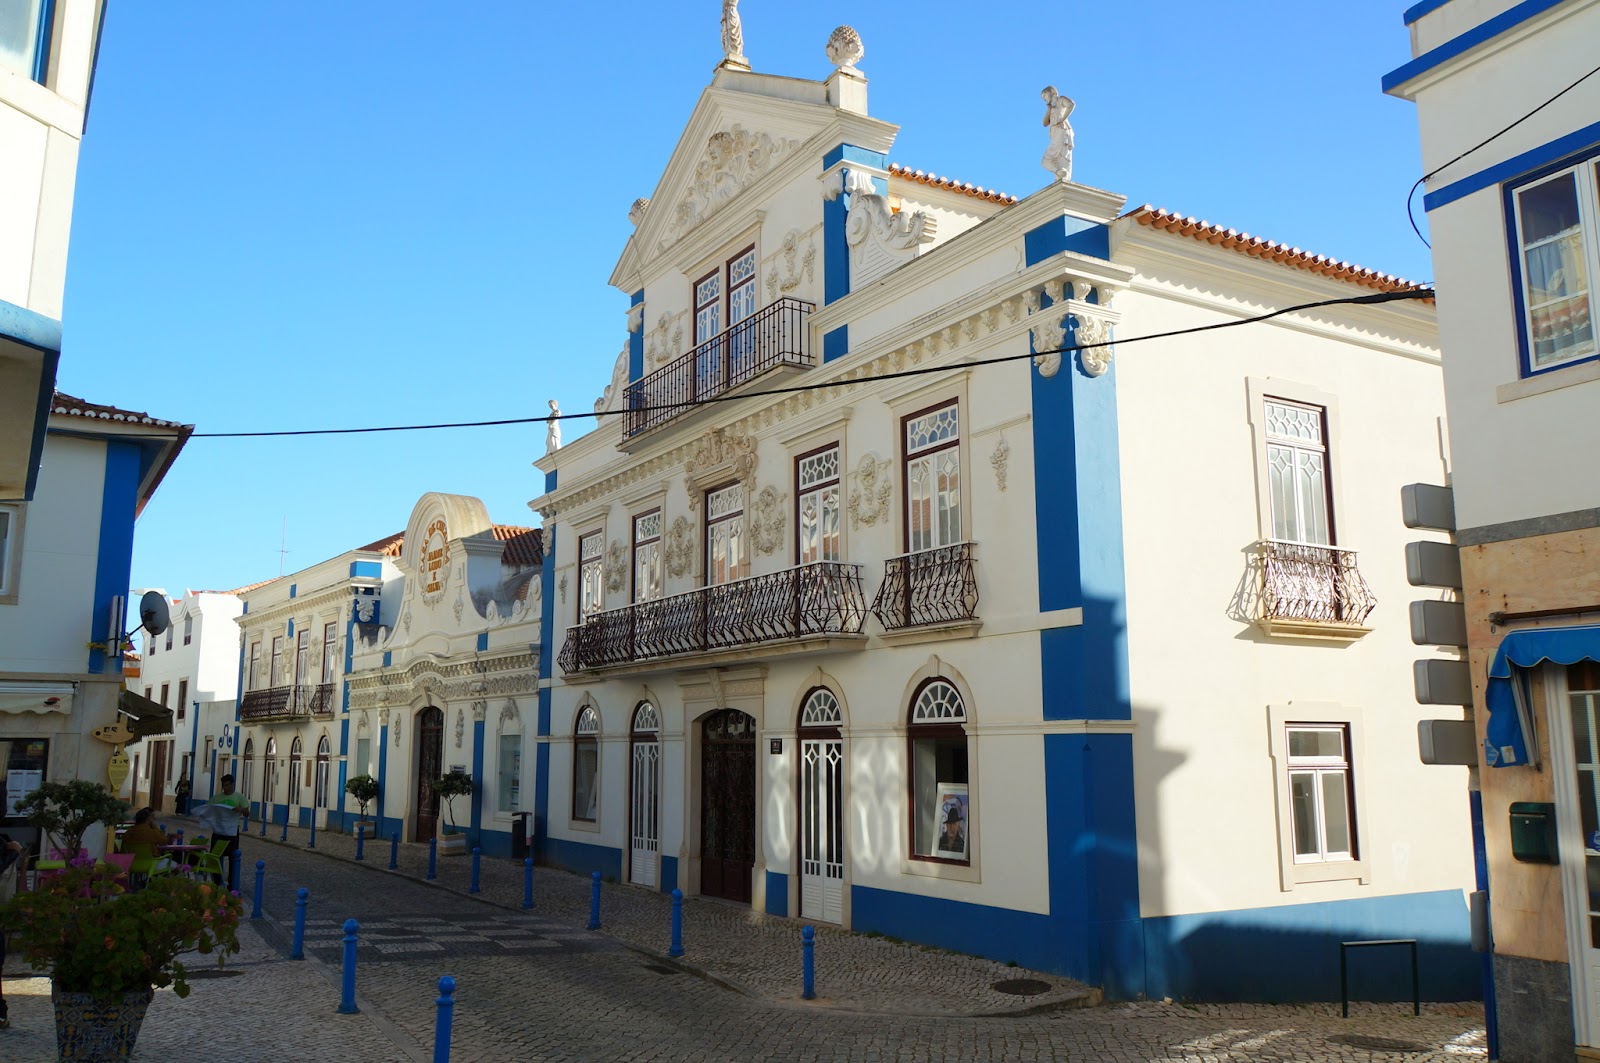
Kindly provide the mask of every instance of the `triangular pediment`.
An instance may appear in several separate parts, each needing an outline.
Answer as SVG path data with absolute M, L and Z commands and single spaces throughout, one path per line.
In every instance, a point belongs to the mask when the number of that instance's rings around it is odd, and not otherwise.
M 820 156 L 831 144 L 819 147 L 826 134 L 845 125 L 871 127 L 870 137 L 887 149 L 896 127 L 835 109 L 828 101 L 826 83 L 719 69 L 713 83 L 703 91 L 648 202 L 634 211 L 636 228 L 615 268 L 611 282 L 624 289 L 651 270 L 652 262 L 705 223 L 744 202 L 749 190 L 798 159 L 810 159 L 820 173 Z

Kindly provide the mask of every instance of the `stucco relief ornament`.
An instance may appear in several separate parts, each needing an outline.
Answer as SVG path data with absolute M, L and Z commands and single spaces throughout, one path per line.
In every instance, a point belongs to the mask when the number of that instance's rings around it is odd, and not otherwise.
M 623 588 L 626 576 L 625 551 L 622 543 L 614 539 L 609 546 L 603 563 L 606 587 L 610 593 L 619 593 Z
M 799 245 L 802 234 L 799 229 L 790 229 L 784 239 L 780 253 L 784 266 L 784 272 L 780 275 L 776 259 L 767 277 L 769 298 L 776 298 L 779 291 L 786 293 L 794 290 L 800 286 L 804 274 L 804 280 L 809 281 L 813 278 L 816 252 L 814 239 L 808 240 L 802 258 Z
M 664 548 L 664 558 L 668 575 L 674 578 L 681 578 L 687 573 L 692 563 L 694 552 L 693 529 L 687 518 L 679 514 L 673 521 L 667 533 Z
M 1033 361 L 1042 377 L 1053 377 L 1059 370 L 1062 356 L 1060 349 L 1065 341 L 1065 316 L 1050 315 L 1032 326 L 1030 330 L 1034 351 L 1043 353 L 1036 354 Z
M 520 724 L 521 720 L 519 707 L 515 698 L 506 700 L 499 714 L 499 722 L 502 728 L 509 723 Z
M 1085 315 L 1075 315 L 1078 323 L 1075 332 L 1075 343 L 1080 346 L 1079 355 L 1081 366 L 1086 375 L 1096 377 L 1103 375 L 1111 365 L 1114 349 L 1110 344 L 1110 322 L 1107 318 Z
M 998 488 L 1001 492 L 1005 492 L 1007 488 L 1007 468 L 1010 449 L 1009 444 L 1002 430 L 996 446 L 992 452 L 989 459 L 995 474 Z
M 456 715 L 454 730 L 454 740 L 455 748 L 460 749 L 462 745 L 464 733 L 464 711 L 458 707 Z
M 478 700 L 473 702 L 473 718 L 475 722 L 481 722 L 485 721 L 488 707 L 487 700 Z
M 356 598 L 354 604 L 354 613 L 357 622 L 363 624 L 374 623 L 378 597 L 370 595 L 363 595 Z
M 409 636 L 411 621 L 410 609 L 402 610 L 401 619 L 401 625 Z
M 710 429 L 696 441 L 694 453 L 685 461 L 684 476 L 691 511 L 698 508 L 700 494 L 695 482 L 697 476 L 710 469 L 731 464 L 734 478 L 745 484 L 748 490 L 752 484 L 757 461 L 754 438 L 748 435 L 735 435 L 723 429 Z
M 934 240 L 937 232 L 936 219 L 922 211 L 897 213 L 891 209 L 886 196 L 879 194 L 870 174 L 864 171 L 852 170 L 847 173 L 839 190 L 850 196 L 850 207 L 846 222 L 846 242 L 856 250 L 872 235 L 886 248 L 895 251 L 904 251 Z
M 568 575 L 564 572 L 561 576 L 558 582 L 558 589 L 561 602 L 564 606 L 567 598 Z
M 775 138 L 765 133 L 747 131 L 736 123 L 727 130 L 714 133 L 709 137 L 703 156 L 686 191 L 674 210 L 672 219 L 657 248 L 664 249 L 686 231 L 713 213 L 737 195 L 742 189 L 768 172 L 774 164 L 800 146 L 795 139 Z
M 636 227 L 641 223 L 648 208 L 651 200 L 647 197 L 640 197 L 634 201 L 628 213 L 628 217 L 631 223 Z
M 548 400 L 549 416 L 547 420 L 546 454 L 552 453 L 561 447 L 561 423 L 559 419 L 561 415 L 557 399 Z
M 1042 122 L 1049 132 L 1049 144 L 1040 164 L 1061 182 L 1071 181 L 1074 134 L 1068 118 L 1076 106 L 1072 99 L 1058 93 L 1054 86 L 1046 86 L 1041 94 L 1047 108 Z
M 465 605 L 463 594 L 458 586 L 458 592 L 452 606 L 455 621 L 459 624 Z
M 744 45 L 741 22 L 737 9 L 738 0 L 723 0 L 722 11 L 722 45 L 725 56 L 720 66 L 749 71 L 750 65 L 743 52 Z
M 752 508 L 750 530 L 754 544 L 760 554 L 773 554 L 783 545 L 786 526 L 787 508 L 784 504 L 787 496 L 769 485 L 761 489 Z
M 853 528 L 858 528 L 862 525 L 873 526 L 879 519 L 887 519 L 890 500 L 891 486 L 887 477 L 889 462 L 885 460 L 880 462 L 871 454 L 866 454 L 861 460 L 853 477 L 857 485 L 850 495 L 848 506 Z
M 397 749 L 400 745 L 403 726 L 403 717 L 396 714 L 393 724 L 393 734 L 394 744 Z
M 597 413 L 613 410 L 619 407 L 622 395 L 628 382 L 630 344 L 624 342 L 614 363 L 611 381 L 604 389 L 601 396 L 593 403 L 593 410 Z
M 853 27 L 843 25 L 836 28 L 829 37 L 825 50 L 829 60 L 840 70 L 853 73 L 857 72 L 855 65 L 864 57 L 864 44 L 859 34 Z

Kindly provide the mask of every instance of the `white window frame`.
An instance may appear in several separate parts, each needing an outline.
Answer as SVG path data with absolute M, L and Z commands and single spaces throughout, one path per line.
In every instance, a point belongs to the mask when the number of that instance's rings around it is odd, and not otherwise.
M 1335 515 L 1332 511 L 1326 414 L 1321 407 L 1268 394 L 1263 400 L 1265 452 L 1271 538 L 1278 541 L 1330 547 L 1337 544 Z M 1273 431 L 1274 409 L 1294 417 L 1314 419 L 1316 439 L 1307 439 Z M 1282 514 L 1273 483 L 1278 455 L 1287 455 L 1291 466 L 1291 484 Z M 1302 491 L 1301 484 L 1308 461 L 1317 466 L 1315 487 L 1312 492 Z M 1312 511 L 1307 502 L 1323 506 L 1320 515 Z M 1316 496 L 1308 500 L 1308 493 Z
M 745 482 L 735 480 L 707 490 L 704 494 L 704 560 L 705 585 L 710 586 L 733 582 L 750 576 L 749 538 L 747 520 L 748 514 Z M 719 545 L 725 545 L 726 565 L 718 579 L 719 571 L 715 562 Z M 733 492 L 737 492 L 737 509 L 725 500 L 733 498 Z
M 837 440 L 797 455 L 794 460 L 795 492 L 796 564 L 802 565 L 819 562 L 842 562 L 844 557 L 844 527 L 843 448 Z M 815 497 L 817 520 L 809 536 L 805 518 L 807 500 Z M 831 508 L 834 548 L 831 552 L 827 549 L 822 529 L 828 523 L 825 517 Z M 831 451 L 833 468 L 830 476 L 822 464 Z
M 1359 707 L 1334 703 L 1293 701 L 1268 706 L 1269 749 L 1276 806 L 1281 891 L 1288 892 L 1307 883 L 1354 880 L 1364 885 L 1372 882 L 1366 822 L 1372 806 L 1367 799 L 1365 780 L 1370 773 L 1364 738 L 1364 711 Z M 1352 804 L 1352 836 L 1355 849 L 1354 859 L 1296 860 L 1293 832 L 1293 804 L 1290 783 L 1291 759 L 1288 752 L 1288 730 L 1298 728 L 1343 728 L 1346 736 L 1345 756 L 1348 767 L 1348 787 Z
M 631 519 L 632 537 L 632 601 L 636 603 L 653 601 L 665 596 L 665 574 L 663 557 L 665 524 L 664 511 L 660 506 L 637 514 Z M 649 530 L 652 517 L 654 524 L 653 535 Z
M 20 504 L 0 504 L 0 543 L 0 604 L 18 604 L 24 526 L 25 506 Z
M 571 784 L 569 788 L 569 817 L 574 823 L 597 828 L 600 820 L 601 776 L 601 730 L 599 709 L 591 703 L 586 702 L 580 706 L 574 718 L 573 740 L 571 762 Z M 577 806 L 577 781 L 578 755 L 581 743 L 592 743 L 595 758 L 588 808 L 581 811 Z
M 605 608 L 605 536 L 603 527 L 578 535 L 577 572 L 578 576 L 577 599 L 577 624 L 581 625 L 586 619 Z M 592 542 L 595 551 L 592 557 L 585 557 L 585 546 Z
M 1600 180 L 1595 170 L 1600 166 L 1600 155 L 1592 155 L 1569 165 L 1506 185 L 1510 230 L 1507 235 L 1516 278 L 1514 297 L 1516 303 L 1519 346 L 1519 377 L 1527 378 L 1600 358 L 1600 277 Z M 1591 335 L 1591 350 L 1562 357 L 1542 365 L 1535 365 L 1533 314 L 1526 258 L 1529 247 L 1522 239 L 1522 195 L 1538 187 L 1558 181 L 1569 175 L 1573 176 L 1579 214 L 1577 232 L 1581 243 L 1586 284 L 1582 290 L 1566 297 L 1574 298 L 1581 294 L 1587 297 Z M 1559 235 L 1540 242 L 1541 246 L 1561 239 Z
M 285 685 L 283 681 L 283 650 L 284 636 L 272 636 L 271 645 L 271 659 L 269 675 L 269 688 L 274 688 Z
M 957 545 L 968 540 L 967 530 L 969 501 L 966 497 L 968 484 L 963 451 L 963 423 L 966 413 L 963 398 L 952 396 L 903 415 L 898 419 L 899 449 L 901 460 L 900 480 L 903 503 L 903 545 L 908 554 Z M 912 514 L 914 501 L 912 489 L 913 467 L 927 465 L 934 477 L 930 523 L 926 526 L 924 538 L 918 539 L 914 533 Z M 942 439 L 913 449 L 907 434 L 913 425 L 924 418 L 936 417 L 948 409 L 954 409 L 956 427 L 953 439 Z M 947 510 L 940 508 L 943 493 L 937 485 L 937 466 L 946 460 L 943 455 L 953 450 L 956 480 L 954 495 L 955 529 L 951 532 L 940 533 L 943 521 L 938 518 Z
M 1321 408 L 1326 451 L 1324 469 L 1327 499 L 1330 543 L 1321 545 L 1340 548 L 1339 515 L 1346 512 L 1342 500 L 1340 409 L 1337 397 L 1313 387 L 1284 379 L 1251 377 L 1246 379 L 1249 416 L 1252 432 L 1252 452 L 1256 475 L 1258 540 L 1274 540 L 1273 528 L 1266 405 L 1268 399 L 1295 405 Z
M 508 818 L 522 810 L 522 785 L 524 749 L 521 730 L 501 732 L 497 737 L 496 748 L 496 816 Z M 514 762 L 509 770 L 506 764 L 508 740 L 515 740 Z
M 260 667 L 262 662 L 261 643 L 259 639 L 250 642 L 245 689 L 249 691 L 259 689 Z
M 337 677 L 337 624 L 328 623 L 324 625 L 321 676 L 321 684 L 326 685 L 331 685 Z
M 0 64 L 0 71 L 9 71 L 38 84 L 48 86 L 51 72 L 51 53 L 55 45 L 55 15 L 60 5 L 49 0 L 38 0 L 32 15 L 32 31 L 30 36 L 32 55 L 25 59 L 22 65 L 16 65 L 9 60 Z

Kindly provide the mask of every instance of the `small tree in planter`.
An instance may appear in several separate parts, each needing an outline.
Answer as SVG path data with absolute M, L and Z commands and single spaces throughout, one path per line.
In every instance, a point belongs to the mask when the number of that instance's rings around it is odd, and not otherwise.
M 44 832 L 72 860 L 81 851 L 83 835 L 96 824 L 112 826 L 127 818 L 131 805 L 116 797 L 106 786 L 88 780 L 77 779 L 64 782 L 45 782 L 16 802 L 13 811 L 26 817 L 28 823 Z
M 433 782 L 432 787 L 434 793 L 444 800 L 446 808 L 446 827 L 442 841 L 441 849 L 450 852 L 465 852 L 465 835 L 459 834 L 453 809 L 453 800 L 457 797 L 471 795 L 474 789 L 473 779 L 464 771 L 452 770 Z
M 363 830 L 370 825 L 367 820 L 367 809 L 369 804 L 377 799 L 379 792 L 379 785 L 373 777 L 367 774 L 361 774 L 347 780 L 345 790 L 358 802 L 360 819 L 356 825 L 358 830 Z

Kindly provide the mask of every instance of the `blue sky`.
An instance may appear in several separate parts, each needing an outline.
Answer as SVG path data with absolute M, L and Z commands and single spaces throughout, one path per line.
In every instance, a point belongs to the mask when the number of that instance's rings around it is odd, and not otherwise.
M 552 397 L 569 413 L 591 408 L 624 338 L 626 297 L 606 283 L 630 230 L 627 208 L 653 186 L 720 54 L 719 0 L 551 5 L 491 0 L 468 6 L 358 0 L 248 3 L 112 3 L 80 165 L 67 288 L 61 390 L 216 431 L 318 428 L 538 416 Z M 822 47 L 836 24 L 852 23 L 865 41 L 872 114 L 903 127 L 890 160 L 1024 196 L 1044 185 L 1041 88 L 1048 82 L 1076 99 L 1074 178 L 1146 202 L 1418 280 L 1432 277 L 1427 251 L 1407 226 L 1403 200 L 1419 169 L 1414 109 L 1379 92 L 1379 77 L 1409 58 L 1402 2 L 1284 5 L 1252 0 L 1056 5 L 943 2 L 908 5 L 744 0 L 746 53 L 758 71 L 820 80 L 831 69 Z M 544 427 L 534 426 L 300 439 L 192 440 L 140 520 L 135 541 L 134 587 L 226 588 L 278 575 L 284 522 L 289 572 L 403 528 L 415 500 L 430 489 L 480 496 L 499 523 L 536 524 L 525 502 L 540 493 Z M 569 441 L 590 422 L 567 422 Z

